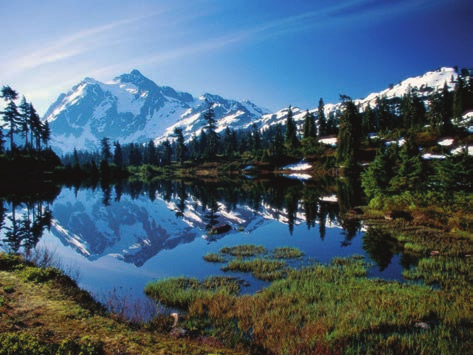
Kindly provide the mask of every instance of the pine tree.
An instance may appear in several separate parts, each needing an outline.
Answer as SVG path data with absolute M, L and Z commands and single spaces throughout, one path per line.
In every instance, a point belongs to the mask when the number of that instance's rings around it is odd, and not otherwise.
M 387 131 L 393 126 L 392 122 L 393 120 L 393 116 L 389 107 L 389 105 L 386 97 L 384 96 L 380 98 L 378 96 L 377 101 L 377 113 L 379 125 L 379 130 L 382 131 Z
M 123 162 L 123 154 L 120 143 L 117 141 L 116 141 L 112 144 L 114 144 L 114 150 L 113 161 L 116 166 L 120 169 L 122 168 Z
M 344 109 L 340 121 L 338 138 L 337 159 L 339 165 L 345 167 L 348 171 L 352 170 L 357 166 L 359 157 L 359 149 L 361 141 L 361 121 L 357 108 L 349 96 L 341 95 L 341 97 Z
M 317 128 L 315 122 L 315 118 L 313 114 L 307 110 L 305 115 L 304 118 L 303 133 L 303 137 L 304 139 L 311 138 L 316 138 L 317 136 Z
M 30 122 L 29 121 L 31 116 L 30 111 L 31 105 L 27 102 L 25 97 L 23 96 L 19 106 L 18 107 L 20 115 L 19 116 L 19 123 L 20 131 L 24 137 L 25 139 L 25 146 L 24 144 L 25 149 L 28 149 L 29 144 L 28 143 L 28 139 L 30 126 Z
M 5 122 L 9 127 L 10 129 L 7 135 L 10 137 L 10 149 L 14 149 L 14 134 L 16 131 L 19 121 L 20 114 L 17 107 L 15 101 L 18 97 L 18 93 L 9 86 L 2 86 L 1 93 L 0 97 L 4 99 L 8 103 L 7 106 L 3 112 L 3 118 Z
M 101 150 L 102 160 L 109 162 L 112 156 L 111 151 L 110 143 L 109 142 L 109 138 L 105 137 L 104 136 L 101 140 Z
M 175 127 L 174 132 L 175 137 L 176 135 L 176 160 L 181 164 L 184 162 L 187 150 L 184 140 L 183 132 L 182 128 Z
M 205 151 L 205 155 L 212 160 L 217 155 L 218 147 L 218 135 L 216 132 L 216 126 L 215 113 L 213 107 L 214 104 L 212 102 L 206 101 L 208 106 L 207 110 L 204 114 L 203 117 L 206 122 L 205 128 L 207 129 L 207 143 Z
M 30 143 L 32 149 L 33 147 L 33 142 L 35 138 L 38 142 L 39 141 L 41 136 L 42 124 L 39 116 L 36 110 L 30 102 L 30 107 L 28 111 L 30 116 L 29 117 L 28 122 L 30 126 Z
M 285 143 L 288 148 L 297 148 L 299 145 L 299 141 L 297 137 L 297 128 L 293 118 L 293 113 L 291 105 L 290 107 L 289 105 L 288 110 L 286 122 Z
M 278 124 L 271 128 L 273 132 L 270 142 L 270 149 L 271 157 L 272 155 L 275 159 L 279 159 L 283 154 L 284 150 L 284 137 L 282 132 L 283 130 L 281 124 Z
M 161 162 L 162 167 L 163 166 L 166 166 L 171 164 L 172 152 L 172 148 L 170 143 L 168 139 L 167 139 L 162 143 L 163 151 Z
M 370 132 L 376 131 L 377 128 L 374 121 L 375 121 L 375 116 L 370 104 L 369 103 L 363 114 L 362 129 L 362 133 L 363 137 L 367 137 Z
M 319 136 L 325 136 L 328 134 L 327 129 L 327 121 L 324 110 L 324 102 L 322 98 L 320 98 L 319 101 L 318 108 L 318 112 Z
M 261 137 L 260 133 L 256 124 L 253 124 L 248 138 L 250 150 L 251 150 L 253 154 L 256 154 L 261 148 Z
M 401 102 L 401 108 L 403 121 L 403 125 L 404 129 L 414 131 L 418 131 L 422 127 L 425 122 L 425 107 L 424 105 L 418 96 L 416 90 L 410 88 L 403 98 Z
M 458 123 L 461 119 L 464 111 L 463 103 L 464 89 L 464 82 L 460 75 L 458 78 L 457 82 L 455 86 L 453 97 L 453 116 L 454 120 Z
M 430 96 L 429 112 L 428 114 L 430 129 L 433 132 L 440 132 L 443 121 L 443 99 L 440 93 L 436 92 Z
M 48 121 L 45 121 L 45 122 L 41 124 L 40 137 L 41 140 L 46 147 L 48 147 L 48 144 L 51 136 L 51 132 Z M 42 149 L 41 148 L 40 146 L 38 150 Z
M 129 148 L 128 165 L 131 166 L 139 166 L 141 165 L 143 161 L 141 152 L 139 148 L 136 144 L 132 143 L 131 143 Z
M 419 153 L 413 154 L 413 150 L 410 149 L 406 142 L 400 150 L 400 164 L 395 176 L 391 179 L 390 186 L 391 191 L 396 194 L 400 194 L 405 191 L 415 192 L 416 191 L 423 191 L 425 187 L 425 182 L 426 180 L 424 175 L 425 171 L 424 163 Z
M 369 166 L 361 175 L 361 184 L 364 189 L 365 194 L 371 199 L 380 194 L 386 194 L 390 185 L 390 182 L 394 175 L 393 166 L 394 168 L 395 161 L 388 153 L 387 149 L 383 145 L 377 152 L 374 161 Z
M 144 152 L 144 159 L 143 159 L 145 164 L 149 164 L 155 166 L 159 165 L 158 158 L 158 154 L 156 146 L 153 140 L 150 140 L 146 146 L 146 148 Z

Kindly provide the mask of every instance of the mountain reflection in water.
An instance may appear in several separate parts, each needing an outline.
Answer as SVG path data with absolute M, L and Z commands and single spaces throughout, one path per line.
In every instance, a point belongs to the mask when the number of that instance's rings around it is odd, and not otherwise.
M 49 248 L 66 265 L 79 270 L 79 285 L 97 294 L 120 287 L 140 293 L 146 283 L 156 278 L 186 275 L 201 278 L 214 274 L 222 274 L 219 264 L 208 263 L 203 260 L 204 254 L 218 252 L 222 247 L 243 244 L 264 245 L 268 250 L 283 246 L 296 247 L 303 251 L 306 258 L 328 263 L 334 256 L 366 255 L 378 265 L 370 274 L 387 278 L 401 279 L 400 251 L 375 234 L 365 235 L 358 220 L 341 218 L 351 209 L 360 204 L 358 193 L 360 188 L 354 186 L 349 179 L 337 180 L 335 184 L 275 177 L 267 180 L 236 178 L 225 180 L 184 180 L 122 181 L 115 184 L 90 187 L 63 187 L 60 192 L 53 189 L 48 196 L 35 195 L 26 197 L 8 195 L 1 199 L 0 212 L 1 225 L 0 238 L 2 249 L 13 252 L 35 248 Z M 245 274 L 232 274 L 250 281 L 251 286 L 245 292 L 253 292 L 266 284 Z M 216 225 L 229 225 L 231 230 L 222 234 L 209 234 L 208 229 Z

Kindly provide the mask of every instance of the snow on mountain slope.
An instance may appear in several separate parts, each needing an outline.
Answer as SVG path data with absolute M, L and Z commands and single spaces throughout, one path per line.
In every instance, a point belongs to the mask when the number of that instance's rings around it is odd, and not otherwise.
M 45 115 L 44 119 L 50 123 L 53 148 L 61 152 L 69 152 L 75 149 L 98 149 L 101 138 L 105 137 L 125 143 L 144 143 L 172 133 L 175 125 L 185 126 L 186 136 L 190 137 L 192 133 L 199 131 L 204 124 L 202 115 L 208 107 L 207 100 L 215 103 L 214 108 L 220 131 L 228 125 L 236 127 L 245 124 L 267 112 L 249 101 L 241 102 L 225 99 L 217 95 L 206 94 L 196 99 L 190 94 L 176 91 L 170 87 L 159 86 L 136 70 L 132 70 L 129 74 L 124 74 L 107 83 L 103 83 L 87 77 L 66 94 L 61 94 Z
M 107 83 L 103 83 L 87 77 L 66 94 L 61 94 L 51 106 L 44 117 L 50 124 L 52 135 L 52 147 L 60 153 L 72 151 L 74 147 L 78 149 L 98 149 L 101 138 L 105 137 L 125 143 L 145 143 L 152 139 L 158 142 L 170 137 L 176 127 L 182 128 L 186 141 L 199 134 L 206 123 L 202 117 L 208 106 L 208 102 L 212 102 L 217 122 L 217 131 L 221 132 L 227 127 L 234 129 L 249 129 L 254 123 L 261 131 L 275 124 L 285 124 L 288 108 L 271 113 L 249 101 L 239 101 L 226 99 L 218 95 L 206 93 L 198 98 L 184 92 L 178 92 L 169 87 L 159 86 L 136 70 L 132 70 L 129 74 L 124 74 Z M 445 84 L 452 91 L 458 76 L 454 68 L 441 68 L 416 77 L 408 78 L 379 92 L 370 94 L 366 98 L 354 100 L 355 104 L 363 111 L 369 103 L 372 108 L 376 107 L 378 98 L 385 97 L 389 100 L 404 96 L 411 88 L 416 90 L 421 96 L 425 96 L 436 90 L 442 90 Z M 342 103 L 327 103 L 324 108 L 325 117 L 338 116 L 342 109 Z M 292 107 L 295 122 L 301 131 L 306 110 L 297 107 Z M 310 108 L 310 112 L 317 114 L 317 108 Z

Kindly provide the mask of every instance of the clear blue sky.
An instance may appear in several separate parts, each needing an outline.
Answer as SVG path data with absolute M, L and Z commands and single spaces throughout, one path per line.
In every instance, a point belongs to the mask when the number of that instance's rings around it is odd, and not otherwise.
M 473 0 L 182 0 L 0 0 L 0 21 L 3 30 L 0 51 L 0 85 L 8 84 L 25 96 L 42 114 L 61 92 L 66 92 L 76 83 L 88 76 L 105 81 L 136 68 L 159 85 L 167 85 L 196 96 L 208 92 L 236 99 L 249 99 L 274 111 L 290 104 L 304 109 L 316 107 L 320 96 L 327 102 L 337 102 L 340 92 L 359 99 L 401 80 L 443 66 L 473 67 Z

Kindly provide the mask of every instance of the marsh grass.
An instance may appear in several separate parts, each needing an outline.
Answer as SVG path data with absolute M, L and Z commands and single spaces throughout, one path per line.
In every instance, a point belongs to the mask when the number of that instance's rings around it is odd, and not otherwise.
M 261 280 L 267 281 L 271 281 L 282 278 L 286 275 L 282 270 L 287 266 L 285 261 L 263 259 L 261 258 L 256 259 L 248 260 L 236 259 L 232 260 L 226 265 L 222 267 L 222 271 L 247 272 L 251 272 L 254 277 Z
M 303 257 L 304 253 L 300 250 L 296 248 L 292 247 L 278 247 L 271 252 L 271 257 L 278 259 L 294 259 Z
M 265 247 L 261 246 L 254 245 L 248 244 L 244 244 L 246 245 L 239 245 L 231 247 L 225 247 L 221 248 L 220 253 L 226 255 L 243 258 L 244 257 L 251 257 L 267 253 L 267 249 Z
M 209 253 L 205 255 L 203 257 L 205 261 L 215 263 L 220 263 L 225 262 L 225 258 L 219 253 Z
M 287 354 L 338 353 L 430 353 L 435 354 L 448 352 L 449 346 L 453 346 L 460 351 L 467 351 L 472 333 L 468 301 L 472 287 L 467 283 L 471 267 L 463 260 L 452 261 L 448 258 L 421 259 L 418 267 L 411 270 L 408 279 L 427 279 L 426 284 L 413 284 L 366 278 L 369 265 L 361 255 L 348 258 L 335 258 L 327 265 L 315 264 L 297 269 L 285 267 L 281 260 L 255 259 L 235 259 L 230 261 L 226 267 L 232 270 L 252 272 L 258 267 L 266 267 L 266 272 L 284 272 L 284 277 L 275 281 L 255 295 L 232 295 L 220 292 L 211 292 L 186 304 L 186 318 L 184 324 L 192 328 L 195 333 L 229 340 L 227 344 L 245 344 L 263 353 Z M 441 284 L 441 289 L 430 287 L 430 283 Z M 168 302 L 169 307 L 178 307 L 180 303 Z M 443 282 L 434 275 L 440 271 Z

